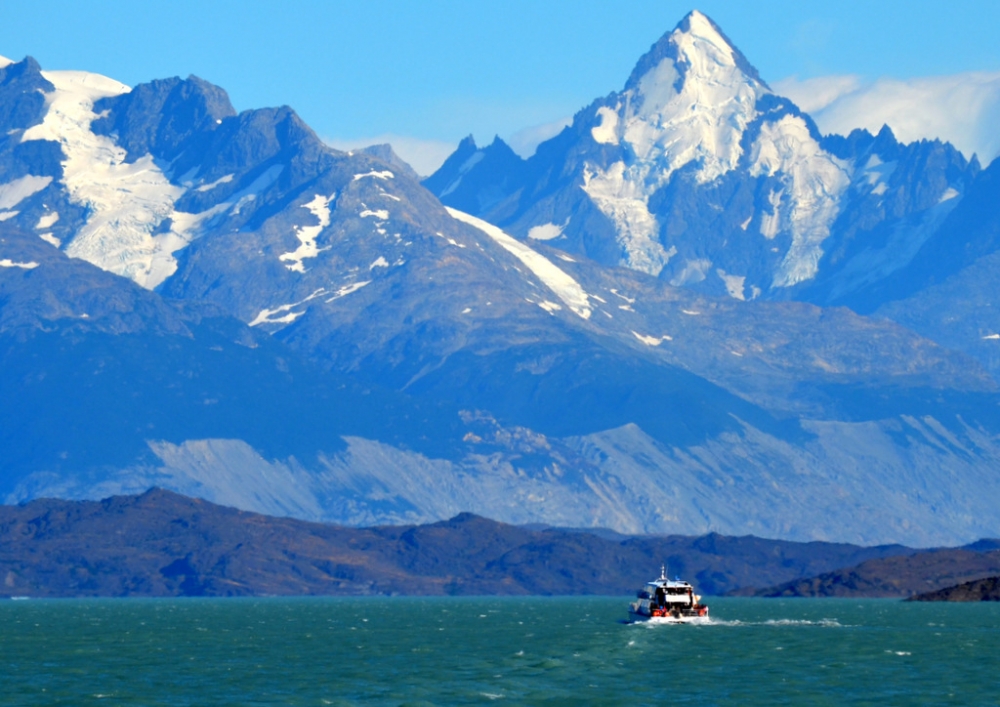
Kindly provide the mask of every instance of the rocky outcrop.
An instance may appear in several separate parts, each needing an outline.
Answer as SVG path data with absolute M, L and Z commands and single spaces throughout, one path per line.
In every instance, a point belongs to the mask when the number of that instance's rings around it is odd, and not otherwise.
M 858 565 L 764 589 L 742 589 L 737 594 L 766 597 L 896 597 L 903 598 L 944 594 L 954 591 L 956 582 L 975 584 L 973 579 L 1000 572 L 1000 550 L 977 551 L 969 548 L 949 548 L 869 560 Z
M 907 601 L 933 602 L 931 601 L 962 602 L 1000 601 L 1000 576 L 994 576 L 965 583 L 933 592 L 924 593 L 908 598 Z

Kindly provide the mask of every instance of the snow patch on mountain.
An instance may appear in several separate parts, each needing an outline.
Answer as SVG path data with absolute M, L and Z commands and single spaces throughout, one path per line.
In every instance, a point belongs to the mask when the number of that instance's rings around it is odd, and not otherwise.
M 106 77 L 86 72 L 55 71 L 42 74 L 56 89 L 46 95 L 48 108 L 42 123 L 26 130 L 21 141 L 47 140 L 59 143 L 64 155 L 62 180 L 71 201 L 88 209 L 87 221 L 65 248 L 68 255 L 86 260 L 106 270 L 128 277 L 144 287 L 153 288 L 177 269 L 172 253 L 188 244 L 185 235 L 174 231 L 153 235 L 154 230 L 174 212 L 173 204 L 186 190 L 171 183 L 161 168 L 149 154 L 130 164 L 125 162 L 127 152 L 107 137 L 94 134 L 89 127 L 94 119 L 93 104 L 98 99 L 128 92 L 129 87 Z
M 745 276 L 739 276 L 728 274 L 723 269 L 717 269 L 717 274 L 723 281 L 729 296 L 735 299 L 741 300 L 745 300 Z
M 292 311 L 316 299 L 328 296 L 324 302 L 330 303 L 347 295 L 357 291 L 371 283 L 369 280 L 349 284 L 332 291 L 324 287 L 316 289 L 309 295 L 301 300 L 288 304 L 280 305 L 276 307 L 262 309 L 254 319 L 249 322 L 249 326 L 258 326 L 264 324 L 287 324 L 293 322 L 305 313 L 305 309 L 298 311 Z
M 711 261 L 707 259 L 687 259 L 684 266 L 678 274 L 670 280 L 670 284 L 676 287 L 692 284 L 704 281 L 712 265 Z
M 325 228 L 329 225 L 331 212 L 329 205 L 335 194 L 327 197 L 317 194 L 313 199 L 301 207 L 310 211 L 319 221 L 318 225 L 300 227 L 296 229 L 295 236 L 300 242 L 299 247 L 294 251 L 279 255 L 279 261 L 291 263 L 286 265 L 286 269 L 305 274 L 304 259 L 317 257 L 319 253 L 329 248 L 319 248 L 316 243 L 316 239 Z
M 888 181 L 898 165 L 896 161 L 885 162 L 876 154 L 872 154 L 864 166 L 857 170 L 855 176 L 855 182 L 870 189 L 870 193 L 879 196 L 885 193 L 888 189 Z
M 39 238 L 57 248 L 60 248 L 62 244 L 60 239 L 49 232 L 39 234 Z
M 960 196 L 960 192 L 952 187 L 948 187 L 942 194 L 938 201 L 938 204 L 941 204 L 947 201 L 949 201 L 959 196 Z
M 252 181 L 250 185 L 217 204 L 204 211 L 195 213 L 172 211 L 170 215 L 171 223 L 171 235 L 175 240 L 176 247 L 168 252 L 167 249 L 157 255 L 157 260 L 162 263 L 163 276 L 156 284 L 166 279 L 176 270 L 176 263 L 172 254 L 199 236 L 226 213 L 237 215 L 246 206 L 257 199 L 264 190 L 276 181 L 284 169 L 283 165 L 272 165 Z
M 8 258 L 0 259 L 0 267 L 7 268 L 18 268 L 28 270 L 38 267 L 39 263 L 33 261 L 27 262 L 19 262 L 13 261 Z
M 569 218 L 565 223 L 561 225 L 552 223 L 548 223 L 530 228 L 528 232 L 527 237 L 532 240 L 538 240 L 543 241 L 552 240 L 561 236 L 565 228 L 569 222 Z
M 460 243 L 449 237 L 445 236 L 438 231 L 435 235 L 447 241 L 451 245 L 460 248 L 466 248 L 465 244 Z
M 0 186 L 0 209 L 11 209 L 27 198 L 47 187 L 53 181 L 51 176 L 41 176 L 27 175 Z
M 345 296 L 353 293 L 361 289 L 371 283 L 369 279 L 368 281 L 361 281 L 349 284 L 340 288 L 333 293 L 333 296 L 325 300 L 328 303 L 332 302 Z
M 374 178 L 384 180 L 393 179 L 394 175 L 392 172 L 387 170 L 383 171 L 377 171 L 373 170 L 366 173 L 354 175 L 352 181 L 357 181 L 366 178 Z
M 630 305 L 636 303 L 636 298 L 630 297 L 619 292 L 613 288 L 608 290 L 612 294 L 628 303 Z
M 326 288 L 319 288 L 303 299 L 293 303 L 278 306 L 272 309 L 265 308 L 259 312 L 255 319 L 248 323 L 252 327 L 264 324 L 286 324 L 294 321 L 305 313 L 305 310 L 294 312 L 292 310 L 312 300 L 327 294 Z M 277 317 L 274 315 L 282 315 Z
M 14 63 L 13 61 L 3 56 L 0 56 L 0 68 L 3 68 L 9 65 Z
M 619 120 L 618 113 L 606 106 L 602 106 L 598 108 L 596 115 L 600 122 L 598 125 L 591 129 L 591 134 L 594 140 L 601 144 L 610 144 L 615 145 L 619 144 L 618 128 Z
M 787 114 L 778 121 L 765 123 L 751 149 L 751 176 L 758 177 L 763 175 L 777 178 L 783 186 L 782 191 L 772 191 L 770 202 L 774 210 L 762 231 L 767 238 L 779 232 L 790 231 L 793 242 L 773 277 L 772 287 L 788 287 L 815 276 L 823 253 L 822 243 L 830 234 L 831 227 L 839 212 L 842 195 L 852 183 L 850 165 L 823 151 L 811 135 L 804 118 Z
M 162 166 L 148 153 L 131 163 L 126 162 L 127 153 L 109 137 L 96 135 L 89 126 L 98 116 L 92 111 L 96 100 L 129 92 L 129 87 L 101 75 L 74 71 L 41 72 L 55 89 L 46 95 L 47 111 L 43 121 L 25 132 L 21 141 L 45 140 L 57 142 L 63 151 L 63 183 L 72 202 L 86 208 L 86 222 L 64 248 L 68 255 L 86 260 L 103 269 L 130 278 L 145 288 L 154 289 L 178 269 L 174 253 L 188 245 L 213 218 L 227 212 L 237 214 L 275 180 L 283 169 L 281 165 L 273 166 L 257 177 L 251 185 L 204 212 L 193 214 L 175 210 L 175 203 L 193 184 L 173 184 Z M 236 175 L 226 175 L 212 183 L 195 188 L 199 191 L 208 191 L 231 181 Z M 45 240 L 56 245 L 60 241 L 53 237 Z
M 656 347 L 666 341 L 672 341 L 672 337 L 668 335 L 664 335 L 660 337 L 655 337 L 641 334 L 633 330 L 632 329 L 632 334 L 640 341 L 648 346 Z
M 582 188 L 591 200 L 614 224 L 622 251 L 622 265 L 656 276 L 677 251 L 667 251 L 657 239 L 659 229 L 656 219 L 649 211 L 648 200 L 652 192 L 641 179 L 636 179 L 636 171 L 626 167 L 624 161 L 618 161 L 607 170 L 585 169 Z
M 270 167 L 257 177 L 250 185 L 239 192 L 231 196 L 225 201 L 206 211 L 192 215 L 198 224 L 204 222 L 211 217 L 227 212 L 237 216 L 245 206 L 258 199 L 261 193 L 273 184 L 282 173 L 284 166 L 279 164 Z
M 326 303 L 331 303 L 336 300 L 353 293 L 370 284 L 371 280 L 350 283 L 334 290 L 323 287 L 316 289 L 303 299 L 294 302 L 260 310 L 256 317 L 247 324 L 252 327 L 263 325 L 290 324 L 306 313 L 307 309 L 306 305 L 316 299 L 323 298 Z M 379 258 L 369 269 L 377 267 L 389 267 L 384 258 Z
M 768 195 L 767 201 L 771 211 L 762 213 L 760 223 L 760 232 L 766 239 L 771 240 L 776 237 L 780 229 L 781 219 L 780 220 L 779 208 L 781 204 L 782 191 L 771 189 Z
M 452 208 L 445 207 L 449 214 L 457 220 L 472 226 L 480 230 L 521 261 L 544 284 L 551 290 L 566 304 L 568 308 L 583 319 L 588 319 L 592 312 L 587 294 L 578 282 L 546 258 L 523 243 L 510 236 L 495 226 L 470 215 Z
M 206 192 L 212 190 L 221 185 L 231 182 L 235 175 L 233 174 L 227 174 L 211 183 L 202 185 L 196 188 L 196 192 Z
M 60 216 L 58 212 L 50 212 L 40 217 L 35 227 L 37 230 L 51 228 L 59 220 Z

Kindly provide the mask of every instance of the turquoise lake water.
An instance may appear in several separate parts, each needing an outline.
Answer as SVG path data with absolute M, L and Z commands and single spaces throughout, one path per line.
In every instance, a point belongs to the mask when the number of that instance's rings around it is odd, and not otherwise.
M 627 597 L 617 598 L 346 598 L 54 600 L 8 601 L 0 604 L 0 705 L 409 705 L 536 704 L 540 705 L 765 704 L 812 705 L 1000 704 L 1000 604 L 911 604 L 882 600 L 808 600 L 710 599 L 713 621 L 708 625 L 625 625 Z

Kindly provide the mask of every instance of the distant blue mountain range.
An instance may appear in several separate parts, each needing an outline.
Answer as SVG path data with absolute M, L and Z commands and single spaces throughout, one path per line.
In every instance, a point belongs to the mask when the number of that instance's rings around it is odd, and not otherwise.
M 507 522 L 609 528 L 628 533 L 735 534 L 872 543 L 953 544 L 1000 533 L 1000 396 L 995 378 L 1000 331 L 992 306 L 997 208 L 993 172 L 944 143 L 899 144 L 890 131 L 824 137 L 794 103 L 775 94 L 711 19 L 693 12 L 642 57 L 622 90 L 580 110 L 571 125 L 524 161 L 499 140 L 481 149 L 470 139 L 424 184 L 384 145 L 348 154 L 328 148 L 289 107 L 235 112 L 223 90 L 195 77 L 154 81 L 131 88 L 96 74 L 44 70 L 31 58 L 0 68 L 0 496 L 11 503 L 42 496 L 95 498 L 157 486 L 249 510 L 350 524 L 433 521 L 468 511 Z

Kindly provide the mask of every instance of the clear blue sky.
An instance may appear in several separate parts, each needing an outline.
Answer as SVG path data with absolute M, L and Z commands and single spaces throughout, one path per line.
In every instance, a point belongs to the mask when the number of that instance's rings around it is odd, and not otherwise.
M 1000 71 L 1000 1 L 994 0 L 753 0 L 589 0 L 327 0 L 169 0 L 0 0 L 0 55 L 17 60 L 30 53 L 49 69 L 79 69 L 102 73 L 131 85 L 150 79 L 195 74 L 227 88 L 237 109 L 289 104 L 327 139 L 356 139 L 386 133 L 452 142 L 471 132 L 481 141 L 571 114 L 594 98 L 621 88 L 637 58 L 695 6 L 712 17 L 768 80 L 844 73 L 903 78 L 978 70 Z

